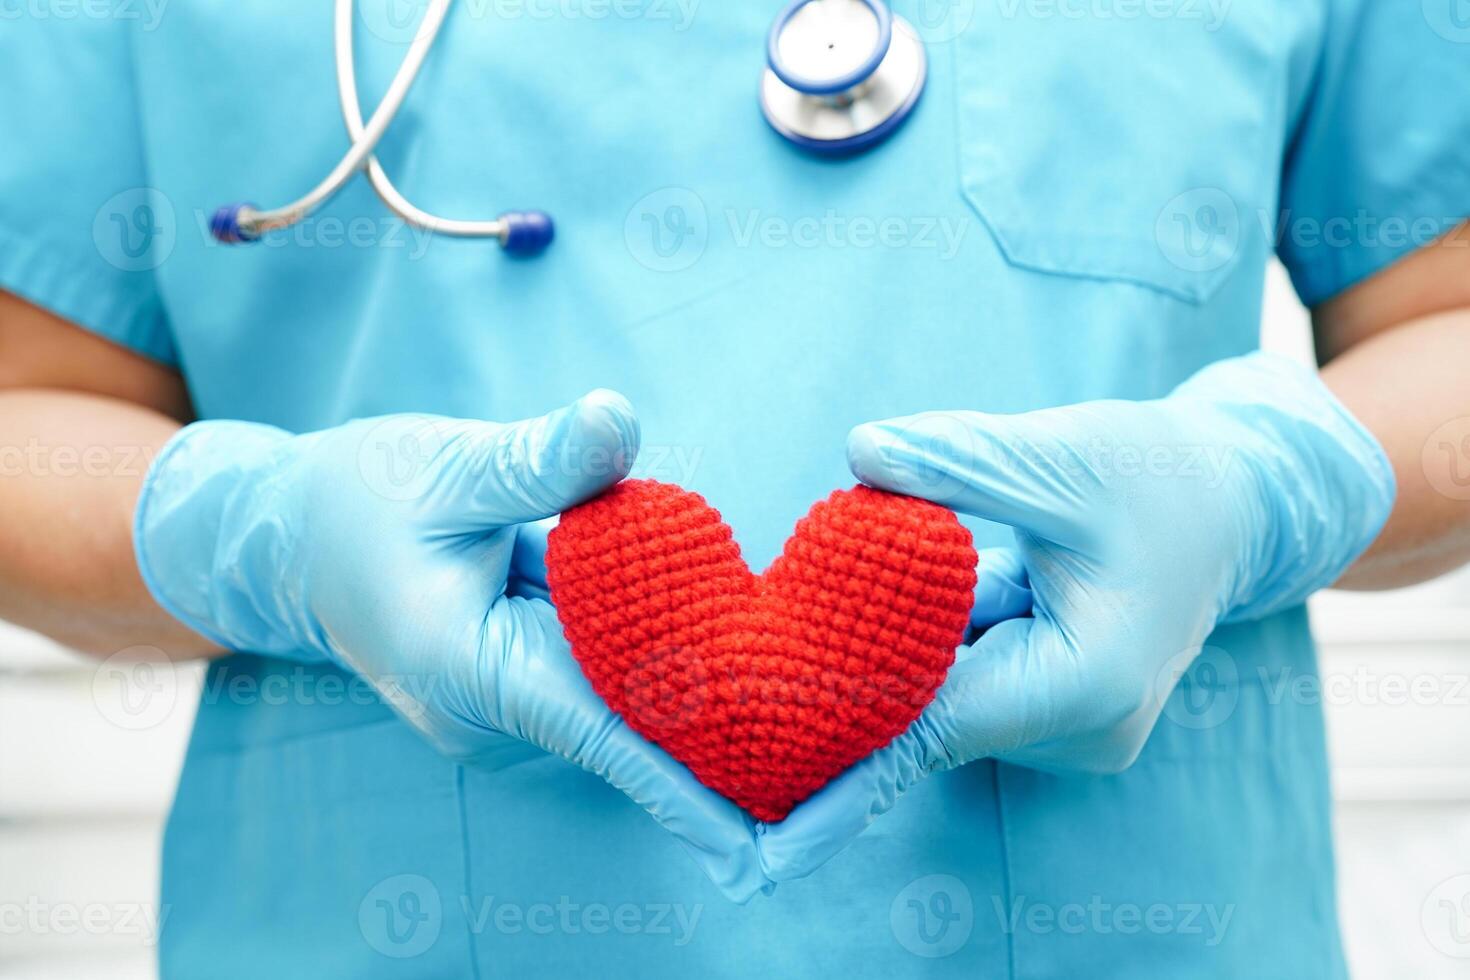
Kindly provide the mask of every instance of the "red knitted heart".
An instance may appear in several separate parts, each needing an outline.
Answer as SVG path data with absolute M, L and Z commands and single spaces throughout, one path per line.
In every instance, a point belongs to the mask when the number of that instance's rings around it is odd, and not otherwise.
M 761 820 L 776 821 L 846 768 L 901 734 L 933 698 L 963 638 L 973 598 L 976 556 L 969 533 L 951 512 L 934 504 L 861 487 L 834 493 L 800 521 L 781 555 L 761 577 L 751 574 L 720 515 L 697 494 L 654 481 L 631 479 L 565 514 L 549 538 L 547 564 L 549 588 L 571 648 L 597 693 L 636 730 L 688 766 L 701 782 L 735 801 Z

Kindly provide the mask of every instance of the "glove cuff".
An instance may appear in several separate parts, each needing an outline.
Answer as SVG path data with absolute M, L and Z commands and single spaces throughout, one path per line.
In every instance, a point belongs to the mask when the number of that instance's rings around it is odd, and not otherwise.
M 133 542 L 138 570 L 155 601 L 180 622 L 226 649 L 311 659 L 327 659 L 310 634 L 307 618 L 297 606 L 300 593 L 288 580 L 293 567 L 289 515 L 269 514 L 258 505 L 264 500 L 284 500 L 290 497 L 274 492 L 283 472 L 282 463 L 298 454 L 297 438 L 273 426 L 235 421 L 203 421 L 184 427 L 165 445 L 148 470 L 134 511 Z M 267 583 L 264 591 L 253 588 L 253 582 Z
M 1256 619 L 1303 602 L 1314 592 L 1331 585 L 1374 542 L 1390 515 L 1397 492 L 1393 469 L 1381 445 L 1322 382 L 1315 371 L 1279 355 L 1260 352 L 1212 364 L 1181 385 L 1171 397 L 1204 401 L 1229 421 L 1232 435 L 1261 492 L 1262 532 L 1255 540 L 1222 622 Z

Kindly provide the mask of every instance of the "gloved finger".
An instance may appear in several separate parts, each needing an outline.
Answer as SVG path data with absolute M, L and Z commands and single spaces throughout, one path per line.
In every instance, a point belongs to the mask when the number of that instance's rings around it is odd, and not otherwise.
M 622 719 L 609 713 L 606 732 L 594 755 L 582 763 L 647 811 L 664 829 L 672 833 L 712 883 L 729 899 L 742 905 L 760 893 L 769 894 L 776 885 L 763 874 L 756 846 L 755 821 L 734 803 L 700 783 L 687 768 L 631 729 Z
M 984 629 L 1006 620 L 1028 615 L 1032 609 L 1033 601 L 1027 569 L 1019 552 L 1010 546 L 982 549 L 978 554 L 975 599 L 970 618 L 971 628 Z
M 1022 529 L 1064 546 L 1080 546 L 1092 538 L 1087 504 L 1094 485 L 1086 462 L 1056 430 L 1060 410 L 1006 416 L 966 411 L 928 413 L 862 424 L 851 431 L 846 445 L 850 469 L 863 483 L 879 489 L 927 499 L 964 513 Z
M 1172 688 L 1166 676 L 1140 677 L 1122 652 L 1137 636 L 1093 632 L 1082 641 L 1062 628 L 1042 604 L 1033 619 L 1010 620 L 995 626 L 974 644 L 968 656 L 958 658 L 938 696 L 921 717 L 923 732 L 930 736 L 928 761 L 936 768 L 949 768 L 987 757 L 1055 773 L 1115 773 L 1131 764 L 1144 745 Z
M 891 808 L 908 788 L 937 769 L 952 768 L 958 749 L 945 744 L 961 736 L 955 717 L 975 705 L 973 666 L 981 660 L 980 645 L 992 652 L 1023 647 L 1032 628 L 1032 620 L 1009 620 L 992 629 L 979 643 L 960 650 L 944 684 L 927 710 L 893 742 L 857 763 L 817 793 L 796 807 L 783 822 L 768 825 L 758 842 L 764 874 L 776 883 L 806 877 L 841 851 L 879 816 Z
M 549 532 L 559 521 L 558 516 L 518 526 L 511 563 L 507 590 L 509 594 L 550 601 L 549 587 L 547 582 L 545 560 Z
M 1078 724 L 1091 723 L 1074 663 L 1049 617 L 1012 619 L 999 623 L 972 646 L 961 650 L 935 700 L 899 738 L 855 765 L 798 807 L 781 823 L 768 825 L 758 842 L 764 874 L 776 883 L 805 877 L 841 851 L 879 816 L 892 807 L 907 789 L 934 771 L 947 770 L 981 758 L 1006 754 L 1035 742 L 1045 741 Z
M 640 806 L 677 839 L 708 878 L 730 899 L 741 904 L 775 887 L 760 871 L 754 820 L 734 803 L 700 783 L 687 767 L 636 732 L 600 699 L 567 648 L 554 612 L 547 603 L 507 600 L 493 609 L 485 641 L 492 650 L 514 649 L 512 670 L 499 672 L 496 685 L 483 695 L 496 706 L 490 717 L 496 727 L 592 772 Z
M 921 739 L 910 729 L 884 748 L 857 763 L 796 808 L 781 822 L 765 825 L 757 840 L 761 870 L 765 877 L 775 883 L 805 878 L 843 850 L 877 818 L 890 809 L 907 789 L 928 774 Z
M 1012 619 L 997 624 L 957 657 L 943 685 L 912 729 L 924 736 L 925 761 L 932 769 L 948 769 L 985 757 L 1005 757 L 1037 745 L 1111 727 L 1129 712 L 1132 699 L 1125 671 L 1095 668 L 1093 662 L 1110 660 L 1102 650 L 1093 658 L 1082 656 L 1045 606 L 1037 607 L 1034 618 Z
M 436 461 L 442 466 L 435 482 L 434 501 L 446 533 L 496 528 L 539 520 L 558 513 L 593 496 L 622 479 L 632 467 L 640 445 L 640 426 L 632 407 L 622 395 L 600 388 L 563 408 L 541 417 L 504 425 L 469 423 L 449 433 Z

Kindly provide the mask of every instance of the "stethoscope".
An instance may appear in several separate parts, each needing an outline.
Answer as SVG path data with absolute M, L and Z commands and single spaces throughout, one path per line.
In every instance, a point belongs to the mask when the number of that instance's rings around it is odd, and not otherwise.
M 760 105 L 773 131 L 805 151 L 832 156 L 860 153 L 887 138 L 909 117 L 926 85 L 927 61 L 923 43 L 910 23 L 892 13 L 884 0 L 791 0 L 774 21 L 767 39 L 767 65 L 760 86 Z M 329 201 L 360 170 L 385 205 L 407 225 L 446 236 L 496 239 L 507 253 L 526 256 L 543 250 L 555 236 L 552 218 L 542 210 L 508 211 L 491 220 L 459 220 L 440 217 L 413 206 L 394 185 L 373 152 L 404 101 L 444 23 L 451 0 L 430 0 L 415 36 L 382 101 L 365 124 L 358 98 L 353 53 L 353 0 L 335 0 L 334 46 L 339 104 L 352 145 L 330 173 L 306 195 L 286 205 L 266 211 L 246 202 L 227 205 L 216 210 L 209 228 L 214 239 L 227 243 L 252 242 L 267 232 L 297 224 Z

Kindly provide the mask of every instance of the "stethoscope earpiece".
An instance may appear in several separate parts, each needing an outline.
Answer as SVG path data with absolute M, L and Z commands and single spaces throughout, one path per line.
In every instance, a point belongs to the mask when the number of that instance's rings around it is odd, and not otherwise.
M 506 253 L 521 256 L 529 256 L 541 252 L 551 244 L 556 233 L 553 219 L 545 212 L 536 210 L 524 212 L 507 212 L 498 217 L 504 228 L 500 241 Z
M 250 230 L 249 217 L 255 210 L 255 206 L 247 203 L 236 203 L 218 208 L 213 215 L 210 222 L 210 234 L 218 242 L 224 244 L 235 244 L 251 242 L 257 240 L 259 235 Z M 246 218 L 246 222 L 242 225 L 242 215 Z
M 927 62 L 922 42 L 909 23 L 891 13 L 884 0 L 791 0 L 776 19 L 767 37 L 767 67 L 762 80 L 761 105 L 767 121 L 779 134 L 801 148 L 824 154 L 854 153 L 872 147 L 892 133 L 909 116 L 926 84 Z M 265 211 L 245 202 L 218 207 L 210 221 L 210 235 L 220 243 L 237 244 L 257 241 L 265 232 L 294 225 L 324 205 L 356 174 L 363 171 L 385 206 L 411 226 L 446 236 L 496 239 L 508 254 L 531 256 L 549 247 L 556 234 L 552 218 L 543 211 L 509 211 L 492 220 L 467 221 L 439 217 L 413 206 L 392 183 L 374 152 L 417 76 L 444 23 L 451 0 L 430 0 L 413 42 L 373 116 L 364 124 L 358 99 L 353 54 L 353 0 L 335 0 L 334 43 L 340 109 L 352 144 L 330 174 L 305 196 L 285 206 Z

